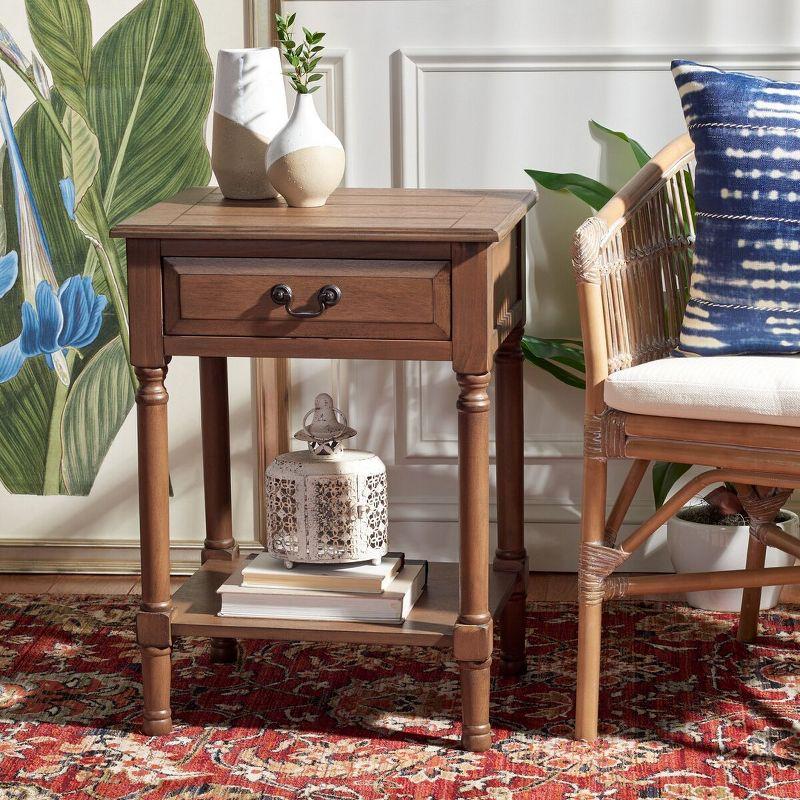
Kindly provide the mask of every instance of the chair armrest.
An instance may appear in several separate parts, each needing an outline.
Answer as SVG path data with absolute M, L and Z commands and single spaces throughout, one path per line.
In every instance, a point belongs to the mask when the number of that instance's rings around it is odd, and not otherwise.
M 626 222 L 635 212 L 637 208 L 674 176 L 694 160 L 694 146 L 687 132 L 672 141 L 663 148 L 628 181 L 598 212 L 596 216 L 604 222 L 610 232 Z
M 602 384 L 609 373 L 668 355 L 678 344 L 681 323 L 688 295 L 694 242 L 693 185 L 690 171 L 694 150 L 687 133 L 660 150 L 595 216 L 585 221 L 574 236 L 572 258 L 577 283 L 587 371 L 587 406 L 595 413 L 602 411 Z

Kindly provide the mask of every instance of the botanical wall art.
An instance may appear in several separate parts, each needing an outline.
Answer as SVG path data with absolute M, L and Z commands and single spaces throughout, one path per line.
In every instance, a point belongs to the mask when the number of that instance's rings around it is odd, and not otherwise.
M 120 242 L 109 237 L 109 230 L 122 219 L 191 185 L 205 185 L 211 176 L 203 129 L 210 108 L 212 73 L 200 15 L 193 0 L 143 0 L 94 44 L 88 0 L 25 0 L 27 20 L 37 52 L 23 53 L 10 29 L 0 23 L 0 110 L 2 181 L 0 220 L 0 481 L 10 493 L 87 495 L 112 441 L 132 406 L 136 380 L 130 368 L 125 253 Z M 3 70 L 12 71 L 24 82 L 34 102 L 15 122 L 9 114 Z

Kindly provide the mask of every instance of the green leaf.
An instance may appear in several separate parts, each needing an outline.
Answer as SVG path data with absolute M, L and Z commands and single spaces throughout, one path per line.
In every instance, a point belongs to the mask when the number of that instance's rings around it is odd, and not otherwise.
M 291 14 L 290 14 L 287 20 L 287 26 L 292 26 L 294 23 L 296 16 L 296 12 Z
M 18 375 L 10 381 L 0 384 L 0 480 L 11 493 L 42 494 L 50 421 L 57 381 L 41 356 L 27 361 Z M 89 245 L 65 213 L 58 182 L 63 175 L 62 146 L 53 128 L 40 107 L 33 105 L 13 123 L 53 257 L 53 268 L 59 282 L 83 270 Z M 22 281 L 18 280 L 12 290 L 0 300 L 0 345 L 19 335 L 21 326 Z M 6 249 L 19 251 L 19 240 L 9 159 L 5 159 L 3 174 L 3 210 L 7 235 Z M 59 119 L 65 114 L 65 104 L 55 91 L 52 103 Z M 101 345 L 107 333 L 102 329 L 97 345 Z M 107 292 L 95 281 L 97 291 Z M 83 355 L 92 353 L 93 344 Z
M 583 345 L 580 340 L 568 339 L 542 339 L 526 335 L 523 339 L 523 345 L 536 357 L 555 360 L 581 372 L 585 372 Z
M 0 254 L 4 254 L 8 251 L 6 237 L 6 230 L 5 215 L 3 209 L 3 177 L 6 149 L 5 143 L 0 148 Z
M 595 210 L 598 210 L 613 197 L 614 192 L 608 187 L 593 179 L 574 173 L 556 173 L 530 169 L 525 169 L 526 173 L 544 188 L 557 191 L 567 191 L 586 203 Z
M 93 49 L 87 92 L 89 116 L 87 121 L 99 140 L 101 161 L 94 181 L 107 207 L 111 225 L 189 186 L 209 183 L 210 161 L 203 134 L 211 97 L 211 70 L 199 13 L 192 0 L 144 0 L 109 30 Z M 10 492 L 36 494 L 42 493 L 57 379 L 41 357 L 29 359 L 15 378 L 0 385 L 0 480 Z M 89 244 L 65 211 L 57 182 L 64 176 L 62 144 L 42 109 L 35 104 L 15 122 L 16 133 L 43 221 L 59 282 L 94 266 L 94 252 L 89 253 Z M 109 304 L 99 337 L 73 360 L 71 392 L 96 353 L 119 333 L 119 325 Z M 21 280 L 0 302 L 0 345 L 20 335 Z M 7 249 L 17 249 L 19 243 L 9 163 L 4 164 L 2 180 L 2 207 L 7 233 Z M 66 106 L 57 89 L 53 93 L 53 108 L 59 120 L 65 117 Z M 93 272 L 96 292 L 111 296 L 100 269 Z M 91 210 L 94 188 L 86 194 L 81 209 Z M 106 450 L 117 432 L 105 427 Z M 41 55 L 54 73 L 51 55 L 42 47 Z M 73 485 L 87 489 L 87 472 Z M 115 240 L 113 246 L 124 259 L 124 243 Z M 86 411 L 102 418 L 102 405 Z M 92 220 L 103 216 L 101 209 L 93 209 Z M 118 390 L 131 383 L 126 374 Z M 56 433 L 53 439 L 60 445 L 64 438 Z M 69 0 L 76 8 L 83 0 Z
M 651 157 L 643 147 L 636 141 L 623 132 L 610 129 L 602 125 L 594 120 L 590 120 L 590 125 L 607 134 L 615 137 L 629 144 L 639 167 L 642 167 L 650 161 Z
M 87 90 L 92 58 L 92 32 L 91 17 L 87 0 L 25 0 L 28 22 L 33 41 L 52 74 L 54 84 L 65 101 L 80 114 L 87 118 Z
M 545 359 L 541 359 L 526 352 L 525 357 L 530 363 L 549 373 L 561 382 L 574 388 L 585 389 L 585 379 L 582 378 Z
M 691 170 L 687 168 L 683 170 L 684 174 L 687 193 L 687 198 L 689 206 L 689 212 L 694 220 L 696 214 L 696 210 L 694 192 L 694 184 Z
M 88 494 L 104 458 L 117 432 L 129 413 L 134 401 L 134 395 L 128 375 L 128 366 L 121 340 L 118 336 L 98 351 L 82 371 L 69 392 L 63 415 L 62 430 L 63 453 L 62 478 L 67 491 L 75 496 Z
M 90 122 L 100 142 L 101 152 L 100 178 L 109 222 L 112 226 L 127 217 L 190 186 L 207 184 L 210 177 L 210 161 L 204 138 L 204 127 L 211 102 L 212 72 L 199 11 L 192 0 L 145 0 L 113 27 L 95 46 L 89 85 Z
M 553 340 L 540 339 L 524 335 L 521 344 L 524 357 L 532 364 L 549 373 L 562 382 L 576 388 L 585 389 L 585 379 L 580 376 L 585 370 L 583 359 L 582 345 L 574 340 L 557 339 Z M 565 369 L 559 364 L 563 364 L 571 369 Z
M 316 73 L 309 76 L 308 79 L 309 82 L 317 81 L 323 78 L 323 74 L 319 73 Z
M 652 480 L 653 494 L 656 508 L 660 508 L 665 501 L 670 491 L 679 478 L 683 475 L 690 469 L 692 465 L 659 461 L 654 463 L 652 470 Z
M 80 205 L 87 191 L 93 183 L 99 169 L 100 159 L 100 150 L 98 139 L 89 127 L 85 119 L 73 109 L 68 107 L 63 119 L 63 124 L 71 143 L 70 149 L 62 148 L 62 157 L 65 176 L 70 176 L 73 180 L 76 192 L 76 207 Z

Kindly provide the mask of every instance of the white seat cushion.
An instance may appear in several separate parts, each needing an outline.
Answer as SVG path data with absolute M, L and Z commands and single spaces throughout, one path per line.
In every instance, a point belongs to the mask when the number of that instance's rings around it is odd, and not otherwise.
M 607 405 L 616 410 L 642 415 L 736 422 L 773 424 L 800 427 L 800 356 L 716 356 L 709 357 L 667 358 L 649 362 L 612 373 L 605 382 L 604 398 Z

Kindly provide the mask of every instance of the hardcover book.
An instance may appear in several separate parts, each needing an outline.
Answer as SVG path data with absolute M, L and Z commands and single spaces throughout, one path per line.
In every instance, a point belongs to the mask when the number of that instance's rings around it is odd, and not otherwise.
M 298 620 L 363 622 L 372 623 L 402 624 L 422 592 L 427 581 L 428 561 L 408 561 L 382 593 L 356 593 L 309 590 L 295 590 L 285 587 L 250 587 L 242 585 L 242 570 L 237 570 L 217 589 L 221 602 L 219 616 Z
M 370 562 L 351 564 L 297 564 L 291 569 L 286 568 L 283 561 L 275 558 L 267 553 L 262 553 L 248 563 L 242 570 L 242 585 L 246 587 L 283 587 L 299 590 L 311 590 L 349 592 L 380 593 L 385 590 L 403 566 L 405 556 L 401 553 L 391 553 L 384 556 L 380 564 L 376 566 Z

